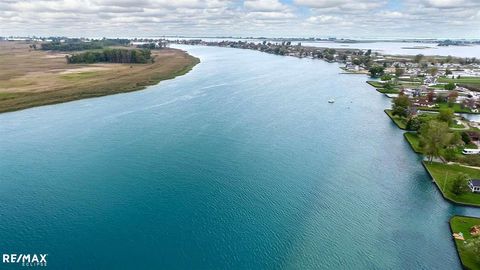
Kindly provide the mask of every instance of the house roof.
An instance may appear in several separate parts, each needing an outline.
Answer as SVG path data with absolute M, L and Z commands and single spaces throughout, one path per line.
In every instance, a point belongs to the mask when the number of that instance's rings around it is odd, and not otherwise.
M 480 179 L 472 179 L 469 181 L 472 185 L 472 186 L 476 187 L 480 187 Z

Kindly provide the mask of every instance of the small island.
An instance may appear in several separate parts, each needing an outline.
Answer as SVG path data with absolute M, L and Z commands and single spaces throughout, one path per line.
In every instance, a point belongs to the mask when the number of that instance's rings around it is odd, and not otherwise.
M 186 73 L 199 63 L 199 59 L 192 56 L 181 50 L 167 48 L 158 43 L 132 44 L 130 40 L 112 39 L 95 40 L 89 41 L 72 39 L 66 40 L 37 43 L 22 41 L 0 41 L 0 112 L 14 111 L 42 105 L 52 104 L 144 89 L 147 86 L 156 84 L 163 80 L 171 79 Z

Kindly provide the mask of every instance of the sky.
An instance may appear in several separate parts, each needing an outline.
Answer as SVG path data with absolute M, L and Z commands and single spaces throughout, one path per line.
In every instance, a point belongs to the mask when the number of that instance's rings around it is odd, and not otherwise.
M 467 38 L 480 39 L 480 0 L 0 0 L 0 36 L 33 36 L 106 37 L 144 37 L 168 35 L 197 36 L 286 37 L 305 37 L 372 38 Z

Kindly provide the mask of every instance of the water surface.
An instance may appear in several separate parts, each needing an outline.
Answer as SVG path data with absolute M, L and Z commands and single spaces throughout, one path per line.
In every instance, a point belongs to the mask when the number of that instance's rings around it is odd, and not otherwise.
M 189 74 L 137 92 L 41 107 L 0 115 L 0 217 L 0 247 L 3 252 L 48 253 L 50 269 L 400 269 L 461 269 L 447 224 L 453 214 L 480 215 L 480 210 L 454 206 L 444 201 L 421 166 L 419 158 L 402 138 L 402 133 L 383 112 L 390 101 L 367 85 L 363 75 L 341 75 L 337 65 L 315 60 L 282 57 L 246 50 L 208 47 L 183 47 L 203 61 Z M 333 104 L 326 102 L 332 98 L 337 101 Z
M 456 46 L 436 46 L 439 44 L 437 43 L 405 42 L 395 42 L 393 41 L 389 42 L 379 41 L 363 42 L 345 43 L 330 41 L 290 41 L 294 44 L 300 43 L 304 46 L 327 48 L 350 49 L 359 49 L 366 50 L 370 49 L 373 51 L 388 55 L 414 55 L 421 54 L 431 56 L 435 55 L 442 56 L 450 56 L 470 58 L 480 58 L 480 45 Z M 264 42 L 261 40 L 257 39 L 221 38 L 198 38 L 210 42 L 218 42 L 226 40 L 231 41 L 242 41 L 258 43 Z M 197 38 L 170 38 L 172 40 L 183 39 L 188 40 Z M 280 41 L 273 40 L 272 43 L 280 43 Z

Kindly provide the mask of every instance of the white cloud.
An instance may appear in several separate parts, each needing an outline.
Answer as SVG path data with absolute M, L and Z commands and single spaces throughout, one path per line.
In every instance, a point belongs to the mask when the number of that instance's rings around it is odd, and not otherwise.
M 247 10 L 251 11 L 266 12 L 270 12 L 283 11 L 288 9 L 288 7 L 277 0 L 245 0 L 244 2 L 244 6 Z
M 295 0 L 294 2 L 299 5 L 319 9 L 330 9 L 334 8 L 341 9 L 345 8 L 359 10 L 366 9 L 377 8 L 388 3 L 384 0 Z
M 462 8 L 467 7 L 480 6 L 480 1 L 476 0 L 424 0 L 425 4 L 430 7 L 441 8 Z
M 0 35 L 56 35 L 79 36 L 138 36 L 174 34 L 185 35 L 212 35 L 275 36 L 298 36 L 383 37 L 480 37 L 480 0 L 402 0 L 399 8 L 390 8 L 387 0 L 294 0 L 290 4 L 277 0 L 17 0 L 0 0 Z

